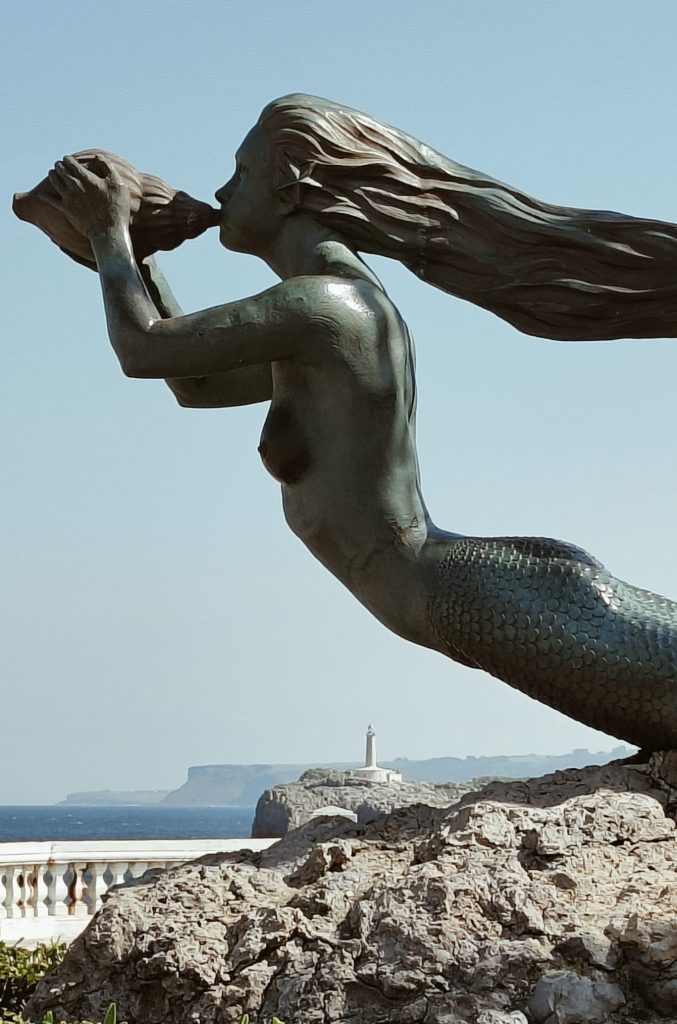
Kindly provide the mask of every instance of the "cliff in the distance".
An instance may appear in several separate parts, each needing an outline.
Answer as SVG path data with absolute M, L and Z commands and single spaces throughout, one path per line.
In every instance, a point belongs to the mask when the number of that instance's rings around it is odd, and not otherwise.
M 253 807 L 263 791 L 281 783 L 294 781 L 305 771 L 316 766 L 293 764 L 233 764 L 189 767 L 187 781 L 179 789 L 172 791 L 164 798 L 163 803 L 178 806 L 203 805 L 243 806 Z M 348 765 L 332 766 L 346 768 Z
M 421 760 L 411 760 L 404 758 L 381 762 L 381 766 L 401 772 L 404 782 L 461 783 L 480 778 L 521 778 L 535 776 L 569 768 L 578 768 L 593 764 L 603 764 L 629 755 L 632 751 L 623 745 L 611 751 L 591 752 L 585 749 L 579 749 L 559 755 L 530 754 L 517 756 L 443 757 Z M 263 791 L 280 784 L 296 781 L 305 771 L 314 768 L 349 769 L 359 767 L 354 763 L 297 764 L 233 764 L 197 766 L 189 768 L 187 781 L 179 788 L 167 794 L 162 803 L 179 806 L 194 805 L 207 805 L 254 806 Z
M 262 792 L 277 785 L 295 781 L 306 771 L 313 768 L 336 769 L 358 768 L 358 762 L 316 764 L 227 764 L 189 767 L 187 781 L 180 788 L 170 791 L 114 791 L 110 790 L 70 793 L 63 803 L 78 805 L 101 805 L 162 803 L 175 806 L 255 806 Z M 610 751 L 595 752 L 579 749 L 560 755 L 529 754 L 516 756 L 442 757 L 423 760 L 411 760 L 404 758 L 382 762 L 383 767 L 399 771 L 406 782 L 460 783 L 479 778 L 521 778 L 591 764 L 601 764 L 627 756 L 632 750 L 622 746 Z

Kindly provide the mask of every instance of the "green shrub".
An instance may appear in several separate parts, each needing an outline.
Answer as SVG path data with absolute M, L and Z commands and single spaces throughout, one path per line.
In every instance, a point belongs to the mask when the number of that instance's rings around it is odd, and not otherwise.
M 56 942 L 46 945 L 41 945 L 31 950 L 22 948 L 16 945 L 9 945 L 0 941 L 0 1004 L 1 1024 L 11 1021 L 12 1015 L 17 1016 L 23 1005 L 44 975 L 57 966 L 64 957 L 66 946 Z
M 0 1024 L 31 1024 L 19 1014 L 11 1013 L 6 1016 L 1 1006 L 0 1009 Z M 101 1024 L 118 1024 L 117 1019 L 117 1013 L 115 1004 L 111 1003 L 108 1008 Z M 41 1024 L 58 1024 L 50 1010 L 43 1018 Z M 79 1024 L 94 1024 L 94 1022 L 88 1021 L 83 1021 Z M 126 1024 L 126 1022 L 119 1022 L 119 1024 Z

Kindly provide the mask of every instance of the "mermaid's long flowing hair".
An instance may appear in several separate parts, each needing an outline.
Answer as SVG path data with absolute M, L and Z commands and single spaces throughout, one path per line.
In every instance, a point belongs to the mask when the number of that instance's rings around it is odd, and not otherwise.
M 560 340 L 598 340 L 614 338 L 674 336 L 677 326 L 677 225 L 605 212 L 549 205 L 442 155 L 408 135 L 365 114 L 321 98 L 295 94 L 274 101 L 264 109 L 259 122 L 269 143 L 274 188 L 290 191 L 300 209 L 345 235 L 357 249 L 398 259 L 424 281 L 494 312 L 524 333 Z

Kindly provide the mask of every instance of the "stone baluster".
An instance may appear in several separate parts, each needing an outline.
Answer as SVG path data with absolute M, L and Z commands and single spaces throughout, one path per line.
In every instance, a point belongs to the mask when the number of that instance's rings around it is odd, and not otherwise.
M 84 877 L 87 867 L 87 863 L 73 863 L 71 867 L 73 871 L 73 879 L 69 887 L 70 892 L 71 902 L 69 909 L 69 913 L 76 917 L 80 917 L 87 916 L 88 912 L 86 900 L 86 889 Z
M 28 865 L 21 864 L 17 865 L 16 874 L 17 889 L 16 898 L 16 917 L 24 917 L 28 916 L 28 909 L 30 905 L 30 887 L 28 879 L 30 868 Z
M 184 860 L 175 854 L 171 860 L 161 855 L 170 852 L 160 841 L 156 850 L 149 842 L 140 841 L 122 849 L 118 843 L 111 854 L 102 843 L 42 844 L 16 844 L 17 850 L 9 850 L 6 843 L 0 846 L 0 904 L 0 940 L 33 942 L 38 937 L 47 941 L 56 935 L 71 938 L 80 931 L 101 905 L 102 899 L 109 888 L 141 877 L 146 870 L 171 867 Z M 205 842 L 205 848 L 197 841 L 179 843 L 178 848 L 187 861 L 214 849 L 214 840 Z M 41 918 L 30 923 L 23 924 L 23 918 Z
M 5 867 L 4 869 L 0 869 L 0 919 L 5 919 L 9 917 L 8 908 L 8 885 L 11 869 L 10 867 Z
M 110 887 L 120 884 L 125 883 L 127 873 L 129 869 L 129 864 L 125 861 L 116 861 L 108 864 L 108 870 L 112 876 L 112 880 L 110 883 Z
M 45 878 L 46 868 L 46 864 L 37 864 L 33 866 L 30 878 L 32 893 L 31 901 L 33 910 L 34 917 L 44 917 L 49 916 L 50 907 L 49 904 L 49 891 L 47 882 Z
M 4 867 L 0 879 L 0 918 L 13 918 L 18 916 L 18 905 L 20 897 L 20 890 L 18 882 L 18 875 L 19 869 L 13 865 Z
M 81 902 L 84 906 L 86 915 L 90 916 L 94 913 L 92 908 L 95 901 L 94 884 L 95 876 L 93 866 L 90 862 L 81 867 L 80 875 L 81 883 Z
M 24 872 L 24 917 L 34 917 L 36 913 L 37 891 L 36 876 L 37 874 L 35 865 L 25 865 Z
M 71 869 L 69 864 L 50 864 L 50 871 L 51 879 L 48 886 L 50 903 L 50 913 L 57 917 L 63 917 L 68 915 L 70 903 L 69 883 Z
M 109 865 L 106 863 L 95 863 L 90 866 L 90 879 L 88 887 L 88 897 L 87 901 L 88 909 L 88 913 L 91 915 L 95 914 L 102 905 L 102 896 L 108 890 L 107 872 L 109 872 Z
M 142 861 L 136 861 L 129 864 L 128 871 L 125 876 L 125 880 L 127 881 L 140 878 L 148 868 L 148 862 Z
M 44 871 L 43 878 L 46 889 L 46 893 L 44 898 L 44 902 L 47 907 L 48 912 L 48 916 L 55 916 L 55 901 L 54 897 L 55 883 L 55 875 L 56 871 L 55 866 L 48 862 L 44 867 Z

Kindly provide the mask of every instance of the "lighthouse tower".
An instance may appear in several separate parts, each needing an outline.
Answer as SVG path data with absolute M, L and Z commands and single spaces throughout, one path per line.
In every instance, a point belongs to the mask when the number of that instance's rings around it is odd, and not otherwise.
M 383 783 L 397 783 L 402 782 L 402 777 L 400 773 L 392 770 L 381 768 L 377 765 L 376 754 L 375 733 L 371 724 L 369 724 L 366 735 L 366 749 L 365 762 L 363 767 L 357 769 L 352 773 L 356 777 L 370 782 Z
M 375 749 L 375 733 L 370 722 L 367 730 L 366 739 L 366 750 L 365 763 L 364 767 L 369 768 L 377 768 Z

